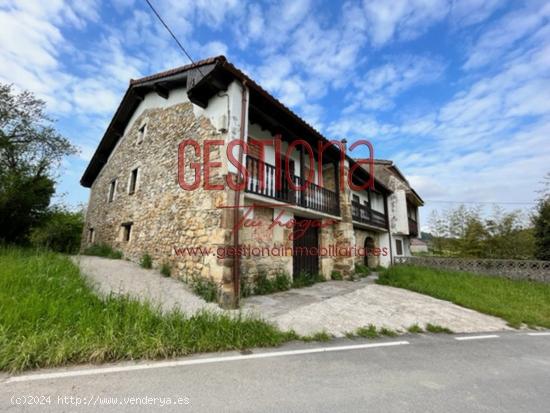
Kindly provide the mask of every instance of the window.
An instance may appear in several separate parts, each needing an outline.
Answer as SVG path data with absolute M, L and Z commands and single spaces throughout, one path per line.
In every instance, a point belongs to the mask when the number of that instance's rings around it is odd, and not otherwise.
M 396 239 L 396 255 L 403 255 L 403 247 L 402 240 Z
M 352 201 L 356 203 L 360 203 L 360 199 L 359 196 L 354 194 L 353 196 L 352 194 Z
M 147 131 L 147 123 L 145 122 L 139 127 L 138 131 L 138 135 L 137 142 L 139 145 L 144 139 L 146 135 Z
M 89 228 L 88 231 L 88 243 L 93 243 L 95 240 L 95 233 L 93 228 Z
M 128 194 L 131 195 L 135 193 L 137 184 L 138 172 L 138 168 L 137 168 L 131 171 L 130 178 L 128 190 Z
M 115 179 L 111 181 L 109 189 L 108 202 L 113 202 L 114 198 L 115 198 L 116 186 L 116 179 Z
M 121 225 L 122 233 L 122 241 L 127 242 L 129 242 L 131 238 L 132 223 L 130 222 L 126 222 L 128 223 L 124 223 Z

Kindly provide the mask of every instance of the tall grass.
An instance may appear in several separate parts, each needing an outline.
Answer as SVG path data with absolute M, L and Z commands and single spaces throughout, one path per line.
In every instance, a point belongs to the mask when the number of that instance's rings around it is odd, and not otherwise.
M 407 289 L 456 303 L 456 304 L 505 319 L 511 326 L 518 327 L 522 324 L 541 327 L 550 328 L 550 285 L 536 282 L 513 280 L 498 277 L 484 276 L 463 272 L 442 270 L 413 266 L 393 266 L 380 275 L 378 283 Z
M 98 362 L 144 358 L 152 359 L 179 356 L 191 353 L 277 345 L 296 337 L 293 333 L 283 333 L 271 325 L 260 320 L 239 316 L 235 317 L 204 312 L 188 317 L 176 311 L 164 315 L 156 308 L 124 297 L 112 296 L 99 299 L 80 275 L 78 269 L 67 257 L 49 252 L 41 252 L 12 248 L 0 248 L 0 370 L 16 371 L 31 368 L 56 366 L 72 363 Z

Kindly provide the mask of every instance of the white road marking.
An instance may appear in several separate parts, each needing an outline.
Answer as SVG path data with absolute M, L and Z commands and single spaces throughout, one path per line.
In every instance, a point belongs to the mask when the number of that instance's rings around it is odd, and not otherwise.
M 409 344 L 409 341 L 396 341 L 392 342 L 374 343 L 356 345 L 338 346 L 273 352 L 258 353 L 247 355 L 240 355 L 220 357 L 200 358 L 188 360 L 182 360 L 147 363 L 136 365 L 90 369 L 68 371 L 62 372 L 38 374 L 24 375 L 12 377 L 6 380 L 5 383 L 33 381 L 92 375 L 104 374 L 153 369 L 214 363 L 278 357 L 329 352 L 356 350 L 370 348 L 396 346 Z
M 532 336 L 550 336 L 550 332 L 539 332 L 535 333 L 527 333 L 527 335 Z
M 493 338 L 497 338 L 500 336 L 496 335 L 479 335 L 477 336 L 467 336 L 455 337 L 455 340 L 463 341 L 467 340 L 486 339 Z

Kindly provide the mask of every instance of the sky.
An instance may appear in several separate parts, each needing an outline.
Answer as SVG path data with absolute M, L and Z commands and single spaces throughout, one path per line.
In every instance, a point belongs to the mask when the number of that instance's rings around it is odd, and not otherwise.
M 543 177 L 550 169 L 550 1 L 463 0 L 321 1 L 277 0 L 251 3 L 235 0 L 150 0 L 195 60 L 222 54 L 330 139 L 367 139 L 373 143 L 376 158 L 393 159 L 427 203 L 420 214 L 425 219 L 433 209 L 443 209 L 461 202 L 500 203 L 503 208 L 530 208 Z M 72 206 L 88 201 L 88 189 L 80 187 L 79 180 L 131 79 L 189 63 L 143 0 L 47 0 L 0 0 L 0 80 L 31 91 L 47 102 L 49 113 L 57 120 L 56 127 L 80 149 L 80 153 L 65 160 L 60 170 L 56 201 Z M 368 154 L 359 152 L 350 155 L 360 157 Z

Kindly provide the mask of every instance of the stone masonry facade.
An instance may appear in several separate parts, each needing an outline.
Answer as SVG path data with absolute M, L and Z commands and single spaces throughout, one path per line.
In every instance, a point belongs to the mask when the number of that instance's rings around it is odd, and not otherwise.
M 173 276 L 188 282 L 197 277 L 208 279 L 218 286 L 220 301 L 228 307 L 234 302 L 230 258 L 219 258 L 215 255 L 177 256 L 177 248 L 191 246 L 209 246 L 215 249 L 229 244 L 231 240 L 232 216 L 230 209 L 217 209 L 217 205 L 227 205 L 232 191 L 206 190 L 201 186 L 193 191 L 182 190 L 178 182 L 178 146 L 183 139 L 195 139 L 201 146 L 205 139 L 225 140 L 225 135 L 218 133 L 206 117 L 196 117 L 191 103 L 182 103 L 170 107 L 145 110 L 121 139 L 92 185 L 83 237 L 82 249 L 90 245 L 90 229 L 93 229 L 94 243 L 105 243 L 123 252 L 125 258 L 138 262 L 145 253 L 152 257 L 154 266 L 169 265 Z M 212 184 L 223 183 L 226 174 L 223 168 L 213 168 L 211 179 Z M 138 171 L 137 189 L 131 196 L 128 192 L 130 173 L 137 167 Z M 186 153 L 186 182 L 192 182 L 194 178 L 189 163 L 193 158 L 191 153 Z M 211 146 L 211 161 L 221 160 L 221 147 Z M 110 184 L 116 179 L 116 190 L 112 202 L 108 201 Z M 130 241 L 125 241 L 123 224 L 131 224 Z M 140 127 L 146 123 L 146 135 L 139 141 Z

